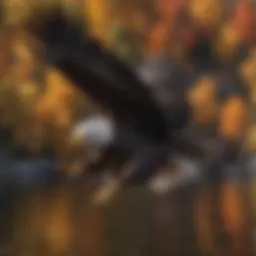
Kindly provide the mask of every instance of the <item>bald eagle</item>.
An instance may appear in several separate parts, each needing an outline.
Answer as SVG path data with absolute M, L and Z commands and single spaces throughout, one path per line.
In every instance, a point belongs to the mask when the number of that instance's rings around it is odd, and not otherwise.
M 97 127 L 103 120 L 89 120 L 80 127 L 80 133 L 85 128 L 87 134 L 91 134 L 91 141 L 98 145 L 104 144 L 105 150 L 102 159 L 115 155 L 124 159 L 119 172 L 119 183 L 126 183 L 132 181 L 147 181 L 157 169 L 166 164 L 167 160 L 179 133 L 187 124 L 189 117 L 189 107 L 185 99 L 181 83 L 183 76 L 176 71 L 168 74 L 168 66 L 162 77 L 161 71 L 153 78 L 156 79 L 155 90 L 147 79 L 147 72 L 152 72 L 143 63 L 137 71 L 130 68 L 93 39 L 83 36 L 83 27 L 70 21 L 59 11 L 55 10 L 29 27 L 42 41 L 45 47 L 46 58 L 50 65 L 57 67 L 67 78 L 73 81 L 76 85 L 99 105 L 110 113 L 115 123 L 111 124 L 104 123 L 106 129 Z M 166 103 L 164 97 L 167 93 L 170 96 Z M 165 65 L 166 59 L 162 59 L 161 66 Z M 161 83 L 157 81 L 157 76 L 161 77 Z M 102 134 L 97 137 L 97 131 Z M 175 79 L 175 74 L 179 74 Z M 92 138 L 96 134 L 95 140 Z

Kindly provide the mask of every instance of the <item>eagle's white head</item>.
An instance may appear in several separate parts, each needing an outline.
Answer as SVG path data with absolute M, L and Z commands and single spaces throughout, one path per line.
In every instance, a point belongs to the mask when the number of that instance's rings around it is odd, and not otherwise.
M 106 147 L 111 144 L 115 137 L 116 132 L 116 128 L 114 123 L 109 117 L 101 115 L 97 115 L 88 118 L 80 122 L 76 125 L 75 126 L 72 133 L 72 140 L 75 141 L 79 141 L 83 143 L 85 145 L 90 148 L 96 149 L 101 149 Z

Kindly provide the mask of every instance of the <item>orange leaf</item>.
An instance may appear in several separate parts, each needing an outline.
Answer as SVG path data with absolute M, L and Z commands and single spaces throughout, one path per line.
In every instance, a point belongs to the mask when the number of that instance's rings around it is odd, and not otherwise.
M 164 51 L 164 49 L 166 45 L 168 40 L 169 30 L 169 26 L 165 23 L 161 21 L 157 23 L 156 24 L 153 28 L 149 37 L 148 47 L 148 52 L 151 53 L 158 53 Z
M 242 40 L 246 41 L 251 38 L 253 32 L 254 22 L 253 5 L 252 7 L 251 1 L 247 0 L 240 0 L 237 5 L 233 14 L 231 18 L 233 26 L 241 36 Z
M 158 14 L 159 14 L 161 19 L 166 20 L 170 20 L 170 19 L 174 20 L 177 16 L 181 8 L 184 1 L 182 0 L 155 0 L 154 3 L 155 9 Z

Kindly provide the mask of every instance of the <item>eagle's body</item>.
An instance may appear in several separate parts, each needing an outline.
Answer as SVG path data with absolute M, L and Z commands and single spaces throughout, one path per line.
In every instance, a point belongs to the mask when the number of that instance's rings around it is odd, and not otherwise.
M 160 166 L 165 165 L 174 142 L 173 131 L 177 137 L 177 131 L 182 130 L 188 120 L 188 107 L 184 98 L 183 89 L 179 85 L 182 75 L 174 72 L 168 77 L 168 71 L 164 70 L 164 76 L 159 72 L 154 83 L 159 83 L 161 77 L 161 87 L 165 83 L 164 89 L 166 93 L 157 95 L 158 88 L 153 89 L 149 81 L 145 78 L 143 69 L 137 73 L 129 68 L 113 55 L 102 48 L 98 42 L 84 37 L 82 28 L 75 24 L 68 21 L 58 10 L 40 20 L 36 27 L 37 34 L 44 43 L 48 62 L 56 67 L 99 105 L 112 115 L 114 121 L 113 125 L 109 125 L 105 118 L 103 127 L 95 129 L 92 133 L 92 127 L 103 121 L 89 120 L 83 126 L 91 136 L 97 135 L 97 129 L 101 134 L 101 140 L 91 140 L 95 144 L 107 146 L 101 160 L 102 168 L 106 159 L 111 155 L 124 156 L 119 176 L 119 182 L 125 183 L 134 179 L 144 181 L 148 179 Z M 170 102 L 166 102 L 164 97 L 168 93 Z M 160 69 L 166 60 L 162 59 Z M 177 74 L 176 81 L 174 82 L 175 74 Z M 96 166 L 91 166 L 92 171 Z M 96 169 L 99 169 L 99 162 Z

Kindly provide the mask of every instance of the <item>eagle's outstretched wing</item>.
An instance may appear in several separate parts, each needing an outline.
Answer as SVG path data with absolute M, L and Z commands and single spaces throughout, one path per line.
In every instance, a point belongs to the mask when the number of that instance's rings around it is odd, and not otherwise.
M 47 60 L 53 65 L 60 69 L 67 77 L 73 81 L 94 100 L 100 105 L 110 110 L 119 121 L 124 121 L 129 123 L 138 131 L 152 139 L 163 138 L 167 136 L 168 132 L 168 127 L 164 116 L 148 89 L 131 70 L 123 63 L 110 53 L 102 48 L 99 43 L 92 39 L 85 38 L 83 34 L 83 28 L 76 24 L 69 21 L 60 11 L 52 12 L 52 13 L 45 18 L 40 20 L 36 27 L 38 33 L 46 47 Z

